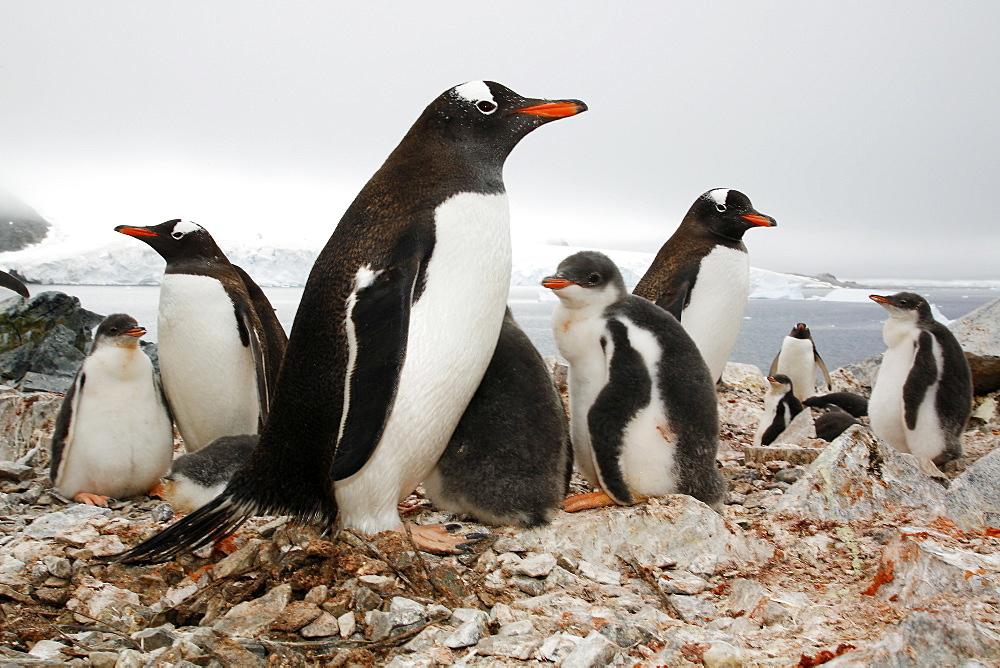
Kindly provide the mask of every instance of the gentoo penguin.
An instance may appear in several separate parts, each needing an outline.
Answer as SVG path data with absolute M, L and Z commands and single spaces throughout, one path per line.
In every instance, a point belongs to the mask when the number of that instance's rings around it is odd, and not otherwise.
M 170 504 L 176 513 L 189 513 L 206 504 L 223 491 L 234 473 L 248 458 L 258 440 L 258 435 L 223 436 L 194 452 L 183 455 L 174 460 L 163 480 L 163 487 L 159 495 Z
M 507 309 L 497 346 L 485 374 L 434 469 L 424 482 L 427 495 L 438 508 L 459 514 L 465 514 L 487 524 L 532 527 L 546 523 L 557 510 L 565 497 L 572 468 L 572 456 L 568 422 L 563 405 L 544 360 Z
M 821 415 L 815 419 L 814 425 L 817 437 L 826 441 L 831 442 L 834 440 L 850 427 L 856 424 L 863 424 L 838 406 L 831 404 L 829 409 Z
M 93 345 L 64 399 L 57 417 L 51 445 L 52 452 L 50 477 L 56 490 L 63 496 L 86 504 L 106 506 L 108 498 L 125 498 L 148 491 L 169 468 L 173 452 L 173 429 L 169 412 L 150 360 L 139 348 L 139 338 L 146 332 L 127 314 L 114 314 L 105 318 L 97 328 Z
M 928 302 L 918 294 L 901 292 L 890 296 L 870 295 L 871 299 L 882 305 L 890 315 L 883 328 L 883 338 L 888 348 L 883 357 L 869 403 L 871 427 L 878 436 L 900 451 L 931 459 L 940 467 L 962 455 L 962 435 L 971 412 L 972 398 L 971 374 L 963 350 L 949 329 L 933 319 Z
M 754 438 L 754 445 L 770 445 L 787 429 L 795 416 L 803 410 L 803 405 L 795 394 L 793 381 L 787 376 L 782 374 L 776 374 L 768 377 L 769 389 L 764 398 L 764 411 Z
M 747 196 L 735 190 L 721 188 L 708 191 L 696 200 L 674 233 L 659 250 L 651 265 L 634 290 L 634 294 L 652 301 L 674 315 L 697 345 L 709 368 L 713 381 L 720 378 L 737 339 L 749 295 L 749 262 L 746 247 L 742 240 L 744 233 L 755 226 L 771 227 L 776 225 L 775 220 L 756 211 Z
M 868 399 L 860 395 L 849 392 L 835 392 L 822 395 L 816 395 L 803 400 L 803 405 L 814 408 L 826 408 L 835 406 L 840 408 L 856 418 L 868 415 Z
M 15 292 L 25 298 L 29 298 L 29 292 L 27 288 L 19 279 L 5 271 L 0 270 L 0 287 L 6 288 Z
M 396 507 L 433 468 L 481 380 L 495 349 L 505 311 L 511 264 L 508 203 L 501 173 L 507 155 L 524 136 L 545 123 L 587 110 L 581 101 L 527 99 L 498 83 L 477 81 L 456 86 L 434 99 L 348 209 L 312 268 L 294 321 L 269 418 L 253 453 L 219 497 L 122 557 L 131 563 L 163 560 L 202 545 L 234 529 L 252 514 L 286 514 L 330 528 L 338 523 L 365 533 L 404 529 Z M 408 533 L 422 549 L 455 551 L 457 540 L 441 527 L 412 527 Z
M 555 274 L 542 280 L 542 285 L 553 290 L 560 300 L 552 315 L 553 334 L 560 353 L 568 361 L 571 428 L 575 459 L 581 473 L 593 487 L 604 491 L 569 499 L 564 506 L 569 511 L 616 503 L 626 505 L 651 497 L 674 493 L 685 493 L 716 507 L 727 488 L 715 465 L 718 442 L 717 404 L 712 378 L 694 343 L 674 317 L 648 300 L 627 293 L 619 269 L 604 253 L 583 250 L 562 260 Z
M 830 376 L 826 366 L 817 350 L 809 329 L 804 323 L 798 323 L 783 340 L 781 347 L 770 368 L 769 375 L 781 374 L 786 376 L 792 381 L 795 395 L 801 401 L 815 394 L 817 368 L 822 371 L 828 392 L 832 387 Z
M 220 436 L 256 433 L 266 417 L 270 393 L 273 389 L 286 341 L 284 332 L 264 294 L 243 270 L 231 264 L 206 229 L 192 222 L 176 219 L 150 227 L 117 226 L 116 231 L 139 239 L 157 251 L 167 262 L 160 290 L 158 321 L 158 354 L 163 385 L 179 431 L 189 452 L 197 450 Z

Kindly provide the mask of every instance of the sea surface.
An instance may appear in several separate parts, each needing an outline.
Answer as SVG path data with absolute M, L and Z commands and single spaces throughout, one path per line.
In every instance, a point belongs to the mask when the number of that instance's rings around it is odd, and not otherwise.
M 828 290 L 806 290 L 806 300 L 753 299 L 749 301 L 741 332 L 730 361 L 754 364 L 766 372 L 779 349 L 782 341 L 796 323 L 803 322 L 809 326 L 818 350 L 831 371 L 841 366 L 858 362 L 885 351 L 880 332 L 886 317 L 885 310 L 873 302 L 844 302 L 819 300 Z M 78 297 L 85 308 L 104 315 L 116 312 L 127 312 L 148 330 L 145 340 L 156 341 L 156 320 L 159 286 L 29 285 L 32 294 L 46 290 L 58 290 Z M 550 330 L 550 316 L 557 302 L 547 289 L 529 287 L 512 287 L 509 304 L 516 319 L 532 340 L 543 356 L 558 355 Z M 923 295 L 947 318 L 953 320 L 1000 296 L 1000 291 L 990 288 L 937 287 L 923 288 L 917 287 L 909 289 Z M 264 288 L 286 331 L 290 331 L 303 288 Z M 891 294 L 903 288 L 871 288 L 872 293 Z

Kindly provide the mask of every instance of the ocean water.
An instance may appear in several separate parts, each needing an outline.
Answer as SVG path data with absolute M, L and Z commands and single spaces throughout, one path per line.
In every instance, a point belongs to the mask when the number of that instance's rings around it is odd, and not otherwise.
M 781 341 L 797 322 L 805 322 L 809 327 L 818 350 L 831 371 L 843 365 L 855 363 L 885 351 L 880 332 L 886 317 L 884 309 L 873 302 L 849 302 L 823 301 L 807 298 L 822 296 L 826 291 L 806 290 L 807 300 L 750 299 L 741 331 L 731 361 L 754 364 L 766 372 L 780 347 Z M 156 320 L 159 286 L 30 285 L 32 293 L 48 290 L 58 290 L 78 297 L 84 307 L 103 315 L 118 312 L 130 313 L 148 331 L 145 340 L 156 341 Z M 550 328 L 550 316 L 557 302 L 549 291 L 539 287 L 513 287 L 510 294 L 509 304 L 516 319 L 532 340 L 543 356 L 558 355 Z M 1000 292 L 990 288 L 939 287 L 918 288 L 910 289 L 925 296 L 948 319 L 957 319 L 981 305 L 1000 296 Z M 286 331 L 290 331 L 303 288 L 264 288 Z M 890 289 L 872 289 L 872 293 L 889 294 L 903 290 L 894 286 Z

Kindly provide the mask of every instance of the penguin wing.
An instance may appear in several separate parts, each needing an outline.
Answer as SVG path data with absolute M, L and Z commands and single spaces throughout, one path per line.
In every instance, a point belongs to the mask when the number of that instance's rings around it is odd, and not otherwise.
M 642 356 L 630 343 L 627 326 L 618 319 L 608 319 L 606 332 L 610 335 L 611 354 L 608 360 L 608 380 L 588 411 L 587 422 L 595 461 L 600 479 L 606 493 L 619 504 L 632 504 L 633 497 L 622 472 L 619 460 L 624 447 L 624 435 L 630 423 L 642 408 L 646 406 L 651 395 L 652 380 Z
M 788 417 L 784 406 L 779 405 L 774 417 L 769 425 L 762 435 L 760 444 L 763 446 L 767 446 L 774 442 L 781 433 L 784 432 L 788 425 L 786 419 Z
M 260 339 L 258 330 L 254 325 L 254 320 L 251 310 L 253 306 L 249 303 L 238 299 L 233 302 L 241 341 L 244 346 L 249 346 L 253 358 L 258 394 L 259 411 L 258 430 L 262 428 L 266 421 L 270 400 L 265 345 Z
M 933 349 L 934 345 L 934 338 L 930 332 L 922 331 L 917 342 L 917 348 L 911 368 L 903 387 L 904 418 L 907 428 L 912 430 L 916 427 L 918 412 L 929 387 L 937 381 L 938 371 Z
M 57 478 L 67 444 L 71 439 L 71 431 L 73 416 L 78 414 L 78 399 L 81 394 L 85 380 L 85 374 L 81 369 L 66 393 L 56 418 L 53 435 L 51 441 L 50 481 L 54 486 L 58 484 Z
M 337 449 L 331 467 L 331 476 L 335 481 L 354 475 L 367 462 L 381 438 L 395 399 L 406 351 L 410 312 L 420 274 L 421 264 L 418 257 L 412 254 L 409 258 L 391 262 L 383 270 L 370 273 L 364 281 L 356 280 L 355 288 L 349 297 L 346 318 L 349 357 Z
M 662 294 L 655 300 L 656 304 L 671 314 L 680 322 L 684 308 L 689 304 L 691 289 L 692 291 L 697 275 L 697 265 L 692 264 L 680 267 L 670 280 Z
M 268 387 L 275 387 L 278 372 L 287 342 L 287 336 L 271 304 L 263 290 L 258 286 L 245 270 L 234 263 L 233 267 L 245 286 L 263 333 L 265 360 L 265 372 Z
M 830 374 L 825 363 L 819 354 L 814 345 L 813 348 L 815 362 L 822 372 L 825 380 L 827 391 L 832 390 L 832 383 Z
M 0 270 L 0 286 L 11 290 L 26 298 L 30 296 L 27 288 L 21 281 L 12 275 L 4 271 Z

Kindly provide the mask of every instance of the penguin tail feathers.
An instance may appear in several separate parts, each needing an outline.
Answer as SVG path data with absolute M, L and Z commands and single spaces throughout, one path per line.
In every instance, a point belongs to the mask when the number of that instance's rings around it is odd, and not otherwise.
M 148 539 L 117 557 L 115 561 L 126 564 L 138 565 L 159 563 L 172 560 L 186 553 L 196 550 L 233 532 L 254 514 L 254 507 L 236 502 L 224 493 L 205 505 Z

